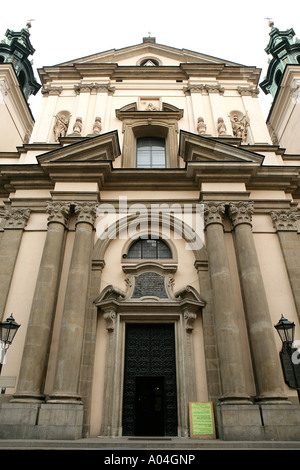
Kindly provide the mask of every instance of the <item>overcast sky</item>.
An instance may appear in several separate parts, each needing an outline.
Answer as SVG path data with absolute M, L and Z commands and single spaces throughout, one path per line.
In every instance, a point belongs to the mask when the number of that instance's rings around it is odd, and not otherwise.
M 38 0 L 16 0 L 6 3 L 5 10 L 2 6 L 0 18 L 0 40 L 4 39 L 6 30 L 19 31 L 26 26 L 26 21 L 32 19 L 31 42 L 36 51 L 32 57 L 36 78 L 38 79 L 37 69 L 43 66 L 48 66 L 111 49 L 117 49 L 141 43 L 143 37 L 150 35 L 156 37 L 156 43 L 182 49 L 188 49 L 245 65 L 262 68 L 261 81 L 265 78 L 268 56 L 264 50 L 269 39 L 268 17 L 272 18 L 276 27 L 282 30 L 292 28 L 300 39 L 300 0 L 290 0 L 285 3 L 278 0 L 204 0 L 152 0 L 147 2 L 134 0 L 97 1 L 93 0 L 77 2 L 73 1 L 52 0 L 45 2 Z M 32 110 L 35 118 L 39 105 L 41 92 L 30 100 Z M 265 117 L 272 99 L 266 99 L 261 90 L 260 97 Z

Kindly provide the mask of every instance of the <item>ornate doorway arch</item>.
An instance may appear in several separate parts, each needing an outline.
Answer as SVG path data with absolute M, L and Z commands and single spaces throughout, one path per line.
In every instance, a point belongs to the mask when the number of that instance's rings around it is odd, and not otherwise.
M 105 318 L 109 337 L 106 355 L 105 385 L 103 415 L 101 435 L 110 436 L 119 436 L 123 435 L 122 425 L 126 331 L 126 324 L 174 324 L 176 381 L 177 391 L 177 435 L 183 437 L 188 436 L 188 401 L 195 401 L 194 362 L 192 340 L 193 323 L 205 304 L 197 292 L 189 285 L 174 294 L 172 290 L 172 266 L 168 272 L 167 268 L 154 263 L 139 263 L 141 264 L 129 270 L 128 290 L 124 292 L 111 286 L 106 287 L 95 301 L 98 311 Z M 159 296 L 153 295 L 148 291 L 146 296 L 135 297 L 136 287 L 153 275 L 160 277 L 162 282 L 162 287 Z

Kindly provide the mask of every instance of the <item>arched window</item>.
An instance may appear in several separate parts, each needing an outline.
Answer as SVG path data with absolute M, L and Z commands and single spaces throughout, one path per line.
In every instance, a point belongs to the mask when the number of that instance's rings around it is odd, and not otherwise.
M 144 138 L 137 138 L 137 159 L 136 164 L 137 168 L 143 168 L 147 169 L 154 168 L 166 168 L 166 161 L 165 140 L 164 138 L 150 137 Z
M 152 238 L 142 239 L 140 238 L 132 244 L 128 251 L 127 258 L 132 259 L 168 259 L 172 258 L 172 254 L 171 250 L 167 244 L 167 243 L 160 239 L 150 239 Z

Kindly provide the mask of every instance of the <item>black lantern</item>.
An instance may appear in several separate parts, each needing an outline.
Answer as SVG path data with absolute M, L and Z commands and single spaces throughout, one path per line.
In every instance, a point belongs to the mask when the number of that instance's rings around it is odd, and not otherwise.
M 287 346 L 291 346 L 294 341 L 295 329 L 295 323 L 288 320 L 282 315 L 280 320 L 275 327 L 280 337 L 283 344 Z
M 283 370 L 285 378 L 285 382 L 292 388 L 297 390 L 298 397 L 300 403 L 300 369 L 300 365 L 294 363 L 295 359 L 293 359 L 294 354 L 297 352 L 297 348 L 294 348 L 295 325 L 294 322 L 291 322 L 282 315 L 280 320 L 275 326 L 283 345 L 282 351 L 280 352 L 280 356 Z
M 5 345 L 10 345 L 12 342 L 20 325 L 16 323 L 12 315 L 12 313 L 9 318 L 7 318 L 5 322 L 0 322 L 0 341 L 2 341 Z

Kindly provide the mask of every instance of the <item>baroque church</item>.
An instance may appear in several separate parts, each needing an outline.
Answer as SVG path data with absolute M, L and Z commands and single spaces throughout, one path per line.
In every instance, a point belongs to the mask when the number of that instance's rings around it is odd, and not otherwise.
M 300 337 L 300 137 L 300 47 L 293 30 L 281 31 L 272 24 L 266 52 L 271 58 L 265 80 L 259 78 L 262 70 L 192 51 L 159 44 L 154 37 L 145 37 L 140 44 L 102 52 L 38 70 L 39 79 L 35 78 L 29 58 L 34 52 L 28 27 L 18 32 L 8 30 L 0 48 L 0 311 L 2 324 L 12 318 L 20 326 L 11 345 L 2 342 L 0 413 L 0 439 L 75 439 L 93 437 L 161 436 L 228 440 L 300 440 L 299 369 L 296 342 Z M 275 328 L 282 320 L 295 328 L 294 344 L 282 342 Z M 260 109 L 259 92 L 273 95 L 273 102 L 266 122 Z M 27 99 L 40 91 L 42 95 L 40 110 L 35 122 Z M 202 427 L 201 414 L 208 403 L 212 426 Z

